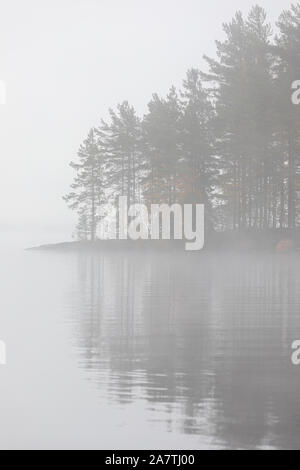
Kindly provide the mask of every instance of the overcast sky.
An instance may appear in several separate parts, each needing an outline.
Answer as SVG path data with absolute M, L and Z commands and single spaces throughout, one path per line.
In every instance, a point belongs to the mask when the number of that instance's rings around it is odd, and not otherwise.
M 24 244 L 36 244 L 70 239 L 74 224 L 74 218 L 60 197 L 68 191 L 73 175 L 67 164 L 75 157 L 79 145 L 91 126 L 96 125 L 107 113 L 107 109 L 127 98 L 142 115 L 153 92 L 165 94 L 171 84 L 179 85 L 189 67 L 203 67 L 202 54 L 214 55 L 215 47 L 214 40 L 222 38 L 222 23 L 229 21 L 238 8 L 246 12 L 256 2 L 249 0 L 22 0 L 0 0 L 0 79 L 7 83 L 7 104 L 0 107 L 0 232 L 13 239 L 23 240 Z M 282 9 L 290 7 L 288 0 L 262 0 L 258 3 L 267 9 L 271 22 L 275 21 Z

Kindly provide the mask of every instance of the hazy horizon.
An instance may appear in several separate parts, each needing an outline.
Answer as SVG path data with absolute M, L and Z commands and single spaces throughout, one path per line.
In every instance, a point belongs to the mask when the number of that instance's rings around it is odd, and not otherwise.
M 141 460 L 122 460 L 132 468 L 149 464 L 199 465 L 199 449 L 243 449 L 262 450 L 299 449 L 300 283 L 300 1 L 200 0 L 65 0 L 0 2 L 0 135 L 0 255 L 1 313 L 0 320 L 0 450 L 104 450 L 104 462 L 126 450 Z

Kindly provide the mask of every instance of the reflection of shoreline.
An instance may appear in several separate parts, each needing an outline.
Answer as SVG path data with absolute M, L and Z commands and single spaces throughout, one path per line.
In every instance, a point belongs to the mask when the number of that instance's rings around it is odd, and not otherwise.
M 281 257 L 247 257 L 239 258 L 205 256 L 199 265 L 197 258 L 152 255 L 107 253 L 96 256 L 82 253 L 77 256 L 78 263 L 76 277 L 69 301 L 81 364 L 89 373 L 89 377 L 109 400 L 121 404 L 133 404 L 138 399 L 146 400 L 153 413 L 153 419 L 167 420 L 186 434 L 210 434 L 214 442 L 225 442 L 242 447 L 271 445 L 271 437 L 279 446 L 292 445 L 298 447 L 296 428 L 297 414 L 293 411 L 299 408 L 298 388 L 300 383 L 293 371 L 289 369 L 290 345 L 299 322 L 297 308 L 300 302 L 298 264 L 297 259 Z M 159 415 L 156 410 L 162 406 L 167 414 Z

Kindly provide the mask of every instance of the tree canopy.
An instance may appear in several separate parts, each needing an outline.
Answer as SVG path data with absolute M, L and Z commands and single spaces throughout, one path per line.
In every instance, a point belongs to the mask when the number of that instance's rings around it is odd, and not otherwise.
M 109 120 L 101 123 L 91 130 L 78 151 L 78 161 L 70 163 L 76 174 L 70 192 L 65 198 L 71 208 L 78 211 L 77 238 L 95 240 L 99 208 L 106 203 L 116 203 L 118 196 L 127 196 L 129 203 L 174 203 L 197 202 L 205 204 L 206 220 L 211 230 L 244 230 L 293 229 L 299 224 L 300 162 L 300 107 L 292 104 L 292 83 L 300 78 L 300 3 L 281 13 L 275 35 L 263 8 L 254 5 L 246 18 L 239 11 L 228 24 L 223 25 L 225 36 L 224 41 L 216 41 L 216 58 L 205 57 L 208 70 L 202 71 L 195 68 L 188 71 L 179 91 L 173 85 L 165 98 L 154 93 L 148 105 L 148 112 L 142 117 L 138 116 L 133 106 L 125 101 L 109 111 Z

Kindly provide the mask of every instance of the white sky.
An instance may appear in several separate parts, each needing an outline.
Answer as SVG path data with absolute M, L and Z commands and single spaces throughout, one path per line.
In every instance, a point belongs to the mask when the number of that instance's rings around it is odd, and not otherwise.
M 127 98 L 142 115 L 153 92 L 165 94 L 171 84 L 180 85 L 188 67 L 203 67 L 202 54 L 214 55 L 215 47 L 214 40 L 222 38 L 222 23 L 229 21 L 237 9 L 247 12 L 255 2 L 250 0 L 0 0 L 0 79 L 7 81 L 8 103 L 0 108 L 0 232 L 11 238 L 23 239 L 24 243 L 37 244 L 70 239 L 74 224 L 74 217 L 60 197 L 68 191 L 73 175 L 67 164 L 75 157 L 79 145 L 91 126 L 95 125 L 107 114 L 107 109 Z M 271 22 L 275 21 L 282 9 L 289 8 L 289 0 L 260 0 L 259 4 L 267 9 Z

